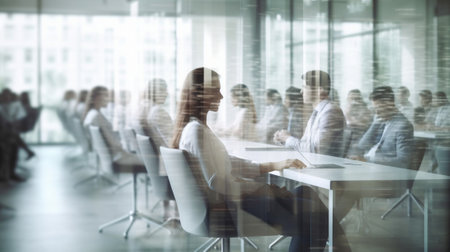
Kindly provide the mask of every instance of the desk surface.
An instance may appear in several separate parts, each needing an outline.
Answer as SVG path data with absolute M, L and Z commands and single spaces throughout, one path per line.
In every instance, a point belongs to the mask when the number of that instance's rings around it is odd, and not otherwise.
M 430 131 L 424 131 L 418 130 L 420 131 L 414 131 L 414 137 L 418 138 L 431 139 L 438 139 L 436 140 L 443 139 L 450 139 L 450 132 L 446 132 Z
M 374 189 L 395 187 L 399 181 L 415 181 L 415 186 L 440 187 L 447 187 L 450 180 L 449 176 L 442 175 L 424 172 L 418 172 L 405 169 L 341 158 L 311 153 L 303 153 L 303 156 L 296 151 L 288 150 L 278 150 L 271 148 L 273 145 L 227 139 L 223 141 L 227 148 L 228 152 L 232 155 L 258 162 L 270 162 L 296 158 L 305 162 L 304 158 L 308 159 L 311 164 L 322 164 L 326 163 L 339 165 L 345 168 L 316 168 L 296 169 L 292 168 L 279 172 L 272 172 L 272 174 L 327 189 L 339 189 L 344 186 L 346 190 L 350 189 L 359 190 L 372 190 Z M 246 147 L 252 147 L 252 150 L 246 150 Z M 261 147 L 261 151 L 256 149 Z

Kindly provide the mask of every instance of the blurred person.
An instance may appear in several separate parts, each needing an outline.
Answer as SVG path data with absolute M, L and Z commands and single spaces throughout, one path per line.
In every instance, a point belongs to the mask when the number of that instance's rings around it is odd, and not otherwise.
M 129 146 L 129 140 L 127 140 L 127 136 L 125 133 L 124 129 L 131 126 L 132 109 L 130 105 L 131 99 L 131 95 L 130 91 L 126 90 L 120 90 L 115 100 L 113 114 L 112 118 L 112 122 L 113 130 L 119 134 L 122 146 L 126 150 L 133 152 L 138 151 L 133 149 L 133 146 Z
M 12 123 L 18 121 L 22 119 L 26 116 L 26 112 L 19 100 L 18 95 L 13 92 L 8 88 L 4 88 L 6 89 L 3 89 L 0 95 L 0 109 L 2 112 L 5 120 Z
M 100 109 L 101 112 L 110 123 L 111 123 L 112 125 L 114 116 L 115 102 L 116 98 L 114 89 L 112 89 L 108 91 L 108 101 L 106 105 Z
M 16 169 L 18 160 L 19 149 L 22 148 L 27 152 L 27 161 L 36 155 L 26 144 L 22 139 L 17 131 L 13 127 L 11 123 L 7 121 L 3 114 L 4 113 L 0 113 L 0 161 L 1 159 L 0 168 L 0 178 L 11 179 L 20 182 L 26 180 L 20 176 L 16 173 Z
M 307 124 L 304 134 L 301 139 L 292 136 L 288 131 L 284 130 L 277 131 L 274 135 L 274 141 L 282 143 L 287 147 L 295 149 L 302 152 L 309 152 L 335 156 L 342 156 L 342 150 L 343 133 L 345 124 L 345 119 L 342 110 L 333 102 L 329 99 L 330 85 L 330 78 L 327 73 L 319 70 L 312 70 L 301 76 L 305 83 L 303 86 L 303 95 L 304 103 L 312 103 L 314 110 Z
M 80 119 L 82 118 L 85 111 L 87 95 L 88 95 L 88 91 L 86 90 L 81 90 L 78 95 L 78 98 L 77 103 L 75 107 L 74 115 L 78 118 Z
M 307 109 L 305 104 L 303 102 L 303 97 L 302 90 L 298 88 L 291 86 L 286 91 L 284 103 L 285 106 L 288 110 L 288 119 L 287 130 L 292 137 L 301 138 L 303 135 L 303 133 L 306 126 L 307 119 L 311 112 Z
M 164 106 L 168 96 L 167 85 L 165 80 L 156 78 L 150 81 L 148 86 L 150 94 L 150 109 L 146 119 L 150 123 L 154 125 L 159 131 L 162 135 L 166 143 L 170 142 L 173 135 L 174 125 L 172 119 L 167 111 Z
M 436 128 L 436 130 L 442 130 L 440 131 L 446 130 L 450 130 L 450 104 L 445 93 L 445 92 L 440 91 L 435 93 L 436 97 L 438 108 L 434 125 Z
M 339 106 L 329 98 L 331 80 L 327 72 L 317 70 L 311 70 L 301 76 L 304 81 L 303 88 L 303 95 L 304 103 L 312 104 L 314 110 L 309 119 L 304 133 L 301 139 L 292 136 L 285 130 L 277 131 L 274 135 L 274 142 L 284 143 L 287 148 L 292 148 L 300 152 L 308 152 L 339 157 L 343 156 L 343 136 L 345 124 L 344 114 Z M 345 188 L 336 194 L 335 217 L 339 221 L 346 216 L 359 196 L 357 192 L 345 190 Z M 316 190 L 323 203 L 328 206 L 328 190 L 317 188 Z
M 347 126 L 351 131 L 351 137 L 349 144 L 348 156 L 352 154 L 355 150 L 357 144 L 363 135 L 371 124 L 373 118 L 372 114 L 367 105 L 364 101 L 361 93 L 359 89 L 350 90 L 347 96 L 346 105 L 343 112 L 345 117 Z
M 41 107 L 37 107 L 37 108 L 31 106 L 30 98 L 28 92 L 22 92 L 19 97 L 20 103 L 21 101 L 22 106 L 26 112 L 26 116 L 22 119 L 19 122 L 20 132 L 27 132 L 33 130 L 36 124 L 39 117 L 41 111 Z
M 75 91 L 71 90 L 66 90 L 63 96 L 63 99 L 60 105 L 57 109 L 57 114 L 62 123 L 64 128 L 70 133 L 72 133 L 72 128 L 70 122 L 69 124 L 68 116 L 69 112 L 68 111 L 71 106 L 72 103 L 76 102 L 75 99 L 76 99 L 76 95 Z
M 191 71 L 186 77 L 182 91 L 176 119 L 176 129 L 170 147 L 184 150 L 192 157 L 197 160 L 205 181 L 211 189 L 221 194 L 232 204 L 235 200 L 239 200 L 243 209 L 271 225 L 281 228 L 283 233 L 293 237 L 290 244 L 290 251 L 308 251 L 313 247 L 324 248 L 326 242 L 328 221 L 326 208 L 320 201 L 315 193 L 308 186 L 300 186 L 292 193 L 277 187 L 242 179 L 255 177 L 274 170 L 281 170 L 288 167 L 305 167 L 300 160 L 287 160 L 278 162 L 257 164 L 249 161 L 229 156 L 224 145 L 206 124 L 206 118 L 208 111 L 217 111 L 221 100 L 219 74 L 207 68 L 198 68 Z M 336 229 L 342 233 L 340 226 L 336 222 Z
M 130 118 L 132 113 L 130 104 L 131 100 L 131 92 L 127 90 L 119 90 L 117 98 L 116 96 L 114 107 L 112 121 L 114 131 L 118 131 L 118 132 L 123 129 L 130 124 Z
M 420 106 L 415 109 L 414 122 L 418 128 L 427 128 L 428 126 L 429 125 L 434 124 L 435 119 L 437 110 L 433 107 L 433 99 L 432 92 L 429 90 L 424 90 L 420 91 L 419 96 Z
M 330 93 L 329 97 L 332 102 L 333 102 L 338 106 L 342 105 L 340 103 L 340 99 L 339 92 L 334 88 L 330 88 Z
M 245 84 L 237 84 L 231 88 L 230 92 L 231 96 L 231 102 L 233 106 L 238 108 L 233 123 L 225 129 L 221 130 L 217 130 L 219 135 L 235 137 L 246 140 L 257 140 L 256 126 L 257 120 L 256 111 L 253 99 L 248 88 Z
M 273 89 L 267 89 L 266 94 L 266 105 L 263 117 L 262 118 L 257 125 L 257 130 L 263 142 L 271 142 L 273 134 L 278 130 L 286 128 L 288 119 L 287 118 L 287 110 L 282 103 L 282 99 L 280 94 L 277 90 Z
M 410 94 L 410 92 L 408 88 L 404 86 L 400 86 L 396 91 L 396 105 L 400 112 L 412 123 L 414 122 L 414 108 L 412 104 L 409 100 Z
M 388 86 L 381 86 L 374 88 L 371 97 L 372 103 L 376 114 L 373 123 L 361 139 L 358 146 L 364 155 L 351 158 L 380 164 L 404 168 L 409 168 L 414 143 L 413 134 L 413 126 L 405 116 L 399 111 L 395 105 L 395 98 L 392 88 Z
M 108 121 L 100 110 L 102 108 L 106 107 L 109 101 L 109 95 L 110 93 L 106 87 L 100 86 L 95 86 L 89 93 L 87 98 L 85 114 L 83 120 L 83 124 L 85 128 L 89 131 L 89 126 L 96 126 L 100 128 L 101 132 L 104 137 L 110 148 L 110 151 L 114 161 L 120 164 L 139 165 L 143 165 L 143 162 L 135 155 L 127 152 L 123 149 L 118 135 L 113 131 L 112 124 Z

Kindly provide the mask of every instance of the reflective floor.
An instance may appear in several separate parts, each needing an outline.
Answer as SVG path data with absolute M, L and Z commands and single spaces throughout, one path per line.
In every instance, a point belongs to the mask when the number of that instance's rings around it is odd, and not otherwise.
M 175 225 L 171 227 L 172 235 L 163 229 L 150 236 L 153 228 L 148 229 L 143 221 L 138 221 L 132 229 L 127 240 L 123 239 L 122 234 L 128 224 L 122 223 L 106 229 L 101 235 L 97 230 L 99 225 L 125 214 L 131 209 L 131 199 L 132 187 L 129 185 L 118 191 L 112 186 L 102 183 L 87 183 L 74 189 L 73 184 L 93 174 L 93 170 L 75 167 L 82 164 L 81 160 L 72 158 L 79 150 L 66 146 L 47 146 L 45 147 L 34 147 L 38 157 L 26 163 L 21 161 L 21 174 L 28 177 L 27 181 L 22 183 L 8 182 L 0 182 L 0 202 L 2 206 L 0 213 L 0 251 L 167 251 L 192 251 L 208 239 L 188 235 Z M 406 217 L 406 207 L 402 205 L 384 220 L 380 219 L 381 214 L 395 201 L 384 199 L 365 199 L 363 212 L 354 208 L 342 222 L 348 236 L 353 251 L 423 251 L 423 214 L 414 206 L 412 217 Z M 441 192 L 434 192 L 430 222 L 430 251 L 448 251 L 448 194 Z M 152 214 L 149 209 L 157 202 L 150 196 L 149 208 L 145 205 L 144 184 L 140 182 L 138 207 L 145 213 L 159 219 L 162 217 L 162 208 L 158 206 Z M 267 251 L 268 245 L 277 237 L 258 237 L 252 238 L 260 248 L 259 251 Z M 289 238 L 276 245 L 274 251 L 288 251 Z M 240 245 L 238 240 L 231 240 L 232 251 L 240 251 Z M 126 182 L 132 177 L 122 176 L 117 179 L 121 182 Z M 248 244 L 245 251 L 255 251 Z M 2 207 L 6 205 L 14 209 Z

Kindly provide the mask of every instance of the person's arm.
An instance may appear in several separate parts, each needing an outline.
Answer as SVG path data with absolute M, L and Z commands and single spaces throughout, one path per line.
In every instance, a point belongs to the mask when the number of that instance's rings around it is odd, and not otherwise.
M 318 132 L 314 133 L 313 145 L 316 153 L 322 154 L 329 155 L 342 151 L 335 148 L 342 148 L 343 134 L 345 124 L 345 120 L 341 108 L 333 108 L 323 112 L 319 119 L 319 123 Z
M 412 125 L 408 124 L 402 124 L 398 129 L 394 129 L 395 131 L 396 142 L 395 151 L 396 155 L 385 155 L 379 151 L 371 161 L 379 164 L 383 164 L 396 166 L 401 167 L 409 167 L 408 164 L 410 164 L 411 159 L 413 150 L 413 129 Z

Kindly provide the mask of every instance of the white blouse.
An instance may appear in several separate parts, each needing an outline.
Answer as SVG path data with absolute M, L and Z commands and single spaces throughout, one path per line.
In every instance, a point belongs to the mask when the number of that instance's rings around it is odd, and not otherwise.
M 103 135 L 108 142 L 111 147 L 111 151 L 115 159 L 120 156 L 123 151 L 118 134 L 114 132 L 111 124 L 105 117 L 101 112 L 95 109 L 91 109 L 87 114 L 84 120 L 83 124 L 85 128 L 89 131 L 89 126 L 95 126 L 99 127 Z
M 259 165 L 250 161 L 231 156 L 229 156 L 224 145 L 216 135 L 211 130 L 196 119 L 192 119 L 184 128 L 180 139 L 179 148 L 186 151 L 198 159 L 203 176 L 210 188 L 218 192 L 228 196 L 239 196 L 244 193 L 248 193 L 256 191 L 262 184 L 246 180 L 244 179 L 253 178 L 260 175 Z
M 258 140 L 257 132 L 256 129 L 256 125 L 253 121 L 253 113 L 247 108 L 239 108 L 239 110 L 238 110 L 234 121 L 231 125 L 226 131 L 225 134 L 230 136 L 239 138 L 241 139 L 254 141 Z
M 169 143 L 172 138 L 173 134 L 174 126 L 172 119 L 168 113 L 163 107 L 162 105 L 153 105 L 151 108 L 147 118 L 147 122 L 154 125 L 162 135 L 166 143 Z

